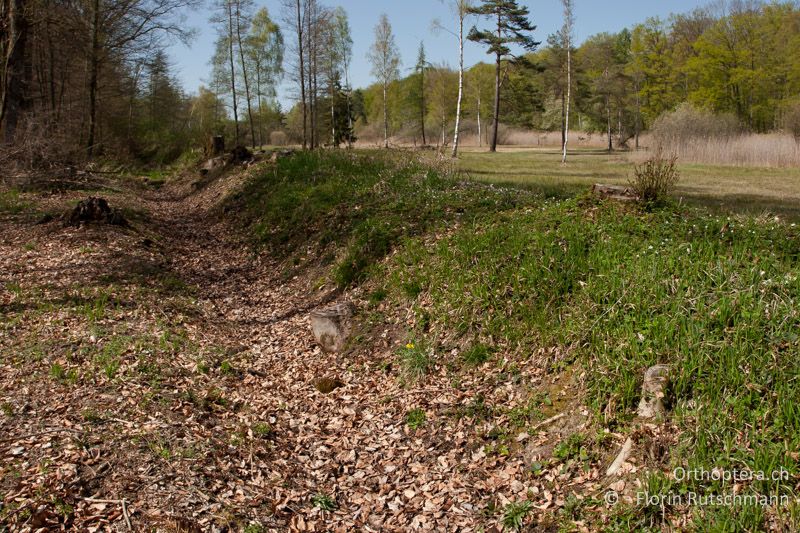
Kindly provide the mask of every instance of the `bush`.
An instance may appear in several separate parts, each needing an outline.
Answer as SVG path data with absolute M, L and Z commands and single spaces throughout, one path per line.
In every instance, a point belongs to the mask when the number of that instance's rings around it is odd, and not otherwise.
M 789 107 L 784 117 L 783 121 L 786 132 L 792 134 L 797 142 L 800 143 L 800 103 L 796 103 Z
M 661 146 L 680 144 L 683 141 L 700 138 L 709 139 L 732 138 L 742 133 L 742 129 L 737 118 L 731 114 L 715 114 L 709 111 L 698 108 L 689 103 L 683 103 L 673 111 L 662 114 L 653 124 L 652 133 Z
M 656 206 L 666 204 L 669 194 L 674 188 L 680 177 L 677 167 L 677 156 L 665 158 L 660 152 L 643 163 L 634 167 L 635 178 L 631 185 L 641 200 L 648 206 Z
M 270 144 L 273 146 L 286 146 L 288 143 L 288 137 L 285 132 L 281 131 L 272 131 L 269 136 L 270 140 Z

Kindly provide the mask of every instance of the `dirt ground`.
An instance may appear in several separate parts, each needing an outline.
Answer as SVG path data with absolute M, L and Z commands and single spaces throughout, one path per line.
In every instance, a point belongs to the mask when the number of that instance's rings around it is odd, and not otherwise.
M 535 364 L 516 370 L 512 380 L 501 364 L 462 376 L 457 385 L 444 367 L 414 386 L 404 386 L 390 364 L 401 340 L 395 334 L 411 314 L 371 308 L 358 290 L 336 297 L 353 300 L 370 335 L 343 355 L 323 354 L 311 336 L 307 311 L 333 298 L 316 273 L 298 274 L 267 255 L 255 253 L 236 225 L 220 214 L 219 200 L 242 179 L 240 175 L 192 192 L 190 176 L 158 189 L 120 180 L 100 193 L 125 213 L 132 226 L 87 225 L 67 228 L 58 219 L 43 223 L 28 211 L 0 216 L 0 530 L 162 531 L 460 531 L 497 529 L 508 502 L 530 500 L 537 530 L 555 528 L 559 509 L 571 493 L 592 494 L 603 489 L 598 463 L 579 468 L 547 467 L 533 473 L 523 450 L 548 449 L 548 426 L 511 435 L 511 448 L 493 445 L 493 429 L 511 427 L 508 413 L 529 404 L 532 391 L 550 387 L 559 406 L 571 395 Z M 61 212 L 88 195 L 86 191 L 25 196 L 37 211 Z M 344 385 L 326 395 L 314 388 L 315 379 L 339 379 Z M 406 416 L 412 408 L 425 411 L 425 423 L 412 430 Z M 483 417 L 481 411 L 495 408 L 495 415 Z

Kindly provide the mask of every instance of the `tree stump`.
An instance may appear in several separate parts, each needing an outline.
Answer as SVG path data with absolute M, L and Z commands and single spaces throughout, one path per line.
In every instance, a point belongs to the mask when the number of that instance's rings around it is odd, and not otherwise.
M 63 217 L 66 225 L 77 226 L 85 223 L 94 222 L 104 223 L 113 225 L 124 226 L 129 224 L 119 210 L 111 208 L 106 199 L 99 197 L 90 197 L 79 202 L 77 206 Z
M 207 151 L 207 157 L 212 158 L 223 155 L 225 151 L 225 142 L 223 136 L 214 136 L 210 139 Z
M 625 202 L 632 201 L 637 201 L 639 198 L 633 187 L 613 185 L 595 184 L 592 189 L 592 193 L 597 196 L 604 199 L 608 199 Z
M 354 311 L 354 307 L 350 302 L 345 302 L 321 309 L 312 312 L 310 316 L 312 329 L 315 340 L 325 352 L 334 353 L 340 352 L 345 346 L 350 334 Z
M 656 365 L 647 369 L 645 373 L 641 398 L 638 408 L 638 415 L 642 418 L 649 419 L 660 418 L 664 416 L 666 412 L 664 403 L 664 399 L 669 381 L 669 367 L 666 365 Z

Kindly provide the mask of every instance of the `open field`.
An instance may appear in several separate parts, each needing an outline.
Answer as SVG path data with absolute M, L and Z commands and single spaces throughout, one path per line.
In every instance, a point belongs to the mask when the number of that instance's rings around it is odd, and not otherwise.
M 561 155 L 557 149 L 542 149 L 519 147 L 501 147 L 496 155 L 470 148 L 461 151 L 459 168 L 468 178 L 495 183 L 513 184 L 557 197 L 571 196 L 587 189 L 594 183 L 625 184 L 633 177 L 633 163 L 647 157 L 647 152 L 609 152 L 590 150 L 571 152 L 567 166 L 561 165 Z M 796 168 L 770 168 L 679 164 L 682 177 L 675 195 L 687 202 L 728 210 L 759 214 L 765 211 L 800 219 L 800 171 Z

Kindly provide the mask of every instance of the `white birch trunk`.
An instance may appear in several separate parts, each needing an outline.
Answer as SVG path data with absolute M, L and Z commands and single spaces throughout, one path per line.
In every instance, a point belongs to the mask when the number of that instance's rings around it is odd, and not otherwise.
M 459 85 L 457 105 L 457 110 L 455 120 L 455 128 L 452 155 L 453 158 L 457 158 L 459 143 L 460 123 L 461 115 L 463 92 L 464 62 L 463 32 L 465 11 L 462 8 L 459 11 Z

